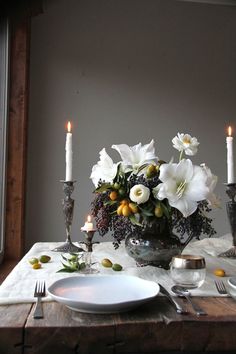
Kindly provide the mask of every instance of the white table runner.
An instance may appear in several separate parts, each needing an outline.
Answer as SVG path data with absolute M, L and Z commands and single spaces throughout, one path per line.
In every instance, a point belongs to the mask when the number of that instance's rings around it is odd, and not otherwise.
M 0 305 L 6 304 L 35 302 L 33 295 L 36 280 L 45 280 L 48 287 L 57 280 L 66 277 L 78 275 L 79 276 L 90 276 L 78 273 L 57 273 L 58 270 L 62 268 L 61 261 L 61 254 L 53 251 L 52 250 L 62 243 L 36 243 L 11 272 L 0 287 Z M 219 238 L 209 238 L 198 241 L 192 242 L 185 248 L 183 253 L 190 254 L 201 255 L 205 257 L 207 270 L 206 280 L 201 288 L 190 291 L 193 296 L 220 296 L 215 289 L 214 280 L 220 279 L 213 274 L 213 270 L 217 268 L 223 268 L 226 272 L 226 277 L 222 278 L 226 283 L 229 277 L 236 275 L 236 259 L 218 258 L 218 254 L 228 249 L 232 246 L 232 236 L 229 234 Z M 155 281 L 160 283 L 169 290 L 173 284 L 168 271 L 163 269 L 150 266 L 142 267 L 137 267 L 135 262 L 132 258 L 128 256 L 125 250 L 124 243 L 122 243 L 118 250 L 115 250 L 111 242 L 102 242 L 93 246 L 92 261 L 96 261 L 100 263 L 103 258 L 108 258 L 114 263 L 120 263 L 123 267 L 122 272 L 116 272 L 109 268 L 105 268 L 98 264 L 99 274 L 108 274 L 114 276 L 124 274 L 136 276 L 146 279 Z M 43 254 L 51 255 L 51 262 L 42 264 L 42 269 L 34 270 L 27 260 L 33 257 L 38 257 Z M 49 295 L 42 300 L 47 301 L 52 301 Z M 231 289 L 233 294 L 236 295 L 236 290 Z

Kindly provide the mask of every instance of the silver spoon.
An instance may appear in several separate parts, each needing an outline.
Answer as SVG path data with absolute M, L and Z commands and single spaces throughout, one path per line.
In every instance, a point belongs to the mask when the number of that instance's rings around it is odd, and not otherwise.
M 203 315 L 207 315 L 207 313 L 202 309 L 197 306 L 191 299 L 191 295 L 187 288 L 184 287 L 179 285 L 176 285 L 171 288 L 171 289 L 174 293 L 178 295 L 186 298 L 187 300 L 191 305 L 193 309 L 198 316 Z

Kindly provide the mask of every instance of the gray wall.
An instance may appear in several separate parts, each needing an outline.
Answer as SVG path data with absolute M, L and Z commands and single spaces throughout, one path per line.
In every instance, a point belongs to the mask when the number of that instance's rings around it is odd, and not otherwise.
M 26 243 L 26 250 L 36 241 L 65 241 L 65 232 L 61 204 L 63 193 L 59 180 L 65 177 L 65 125 L 67 120 L 71 120 L 73 125 L 74 177 L 77 181 L 74 192 L 75 206 L 72 234 L 73 241 L 83 239 L 80 229 L 90 208 L 93 186 L 89 178 L 92 166 L 97 162 L 99 151 L 104 147 L 110 148 L 112 144 L 126 143 L 132 145 L 140 142 L 147 143 L 154 137 L 159 158 L 167 160 L 176 155 L 170 140 L 179 132 L 188 132 L 200 140 L 199 153 L 193 159 L 195 163 L 206 162 L 219 178 L 217 192 L 222 199 L 222 208 L 213 213 L 218 236 L 230 232 L 224 205 L 225 198 L 226 162 L 225 130 L 230 121 L 235 127 L 236 105 L 236 47 L 235 43 L 236 23 L 236 7 L 231 7 L 170 1 L 146 0 L 60 0 L 47 3 L 46 12 L 32 19 L 30 82 L 30 107 L 28 153 Z M 114 159 L 118 160 L 118 156 L 113 154 Z

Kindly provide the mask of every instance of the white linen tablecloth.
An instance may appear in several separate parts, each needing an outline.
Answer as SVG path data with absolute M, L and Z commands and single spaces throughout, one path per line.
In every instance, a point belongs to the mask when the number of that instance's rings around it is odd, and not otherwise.
M 0 305 L 33 302 L 36 300 L 33 296 L 35 284 L 36 280 L 45 280 L 48 288 L 54 282 L 59 279 L 71 276 L 91 276 L 78 273 L 56 273 L 62 267 L 61 263 L 62 259 L 60 253 L 51 251 L 56 247 L 62 243 L 44 242 L 40 242 L 35 244 L 16 266 L 0 286 Z M 124 243 L 116 250 L 111 242 L 102 242 L 93 246 L 92 262 L 98 262 L 99 275 L 106 274 L 115 276 L 123 274 L 137 276 L 142 278 L 160 283 L 169 290 L 173 284 L 168 271 L 163 269 L 151 266 L 137 267 L 135 262 L 132 258 L 128 256 L 125 250 Z M 218 279 L 213 272 L 215 268 L 223 268 L 226 272 L 226 277 L 220 279 L 224 279 L 226 284 L 229 277 L 236 275 L 236 259 L 222 258 L 217 257 L 218 254 L 228 249 L 232 246 L 232 236 L 228 234 L 219 238 L 208 238 L 198 241 L 192 242 L 184 249 L 183 253 L 190 254 L 201 255 L 205 257 L 207 270 L 205 283 L 199 288 L 191 291 L 192 296 L 220 296 L 215 289 L 214 280 Z M 27 260 L 33 257 L 38 257 L 43 254 L 51 255 L 51 261 L 42 265 L 42 269 L 34 270 Z M 100 263 L 103 258 L 108 258 L 114 263 L 120 263 L 123 267 L 122 272 L 116 272 L 109 268 L 104 268 Z M 49 295 L 42 300 L 45 301 L 53 301 Z M 231 289 L 234 293 L 236 296 L 236 290 Z

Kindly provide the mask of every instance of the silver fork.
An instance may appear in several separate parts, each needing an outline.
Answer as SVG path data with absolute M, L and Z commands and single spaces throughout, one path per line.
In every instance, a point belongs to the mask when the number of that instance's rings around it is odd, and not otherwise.
M 215 285 L 217 290 L 219 294 L 226 295 L 230 295 L 230 294 L 227 290 L 223 281 L 215 281 Z
M 34 297 L 38 298 L 37 299 L 36 307 L 35 308 L 33 317 L 36 319 L 44 318 L 43 317 L 43 313 L 41 299 L 46 296 L 46 286 L 44 280 L 43 282 L 37 281 L 35 286 Z

